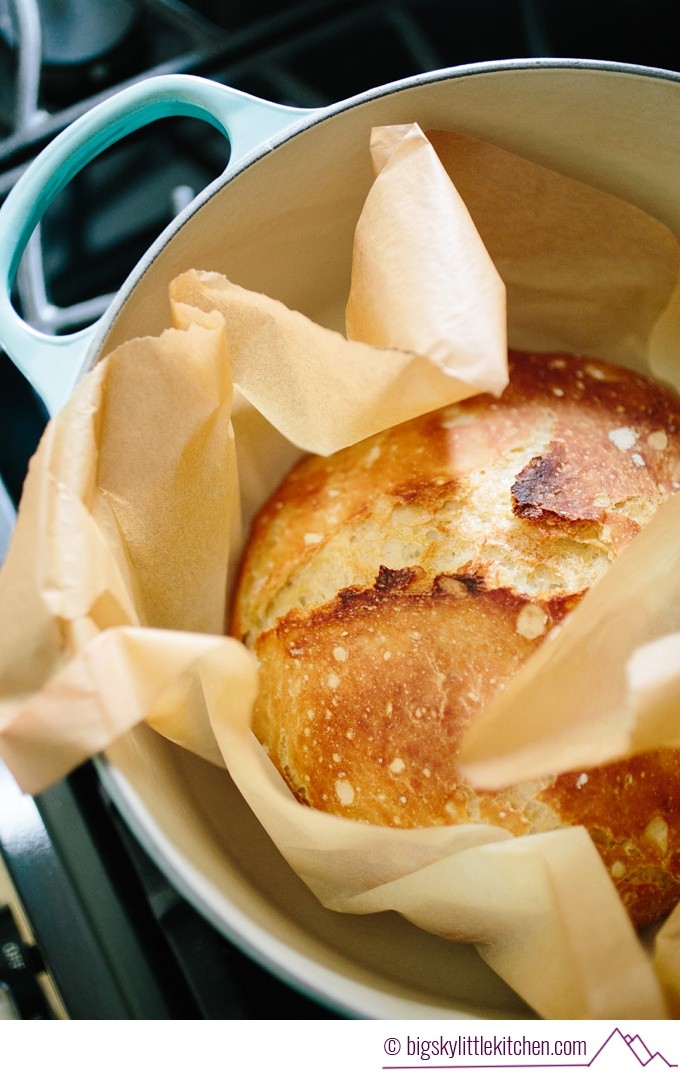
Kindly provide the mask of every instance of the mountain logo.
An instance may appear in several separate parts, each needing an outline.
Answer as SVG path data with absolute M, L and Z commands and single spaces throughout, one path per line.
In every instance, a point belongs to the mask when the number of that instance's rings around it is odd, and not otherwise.
M 607 1050 L 607 1060 L 612 1060 L 612 1052 L 617 1052 L 621 1055 L 632 1054 L 642 1068 L 650 1067 L 655 1073 L 669 1068 L 676 1068 L 678 1063 L 672 1063 L 658 1051 L 652 1052 L 639 1035 L 624 1034 L 619 1028 L 615 1028 L 588 1063 L 567 1066 L 592 1067 L 595 1062 Z

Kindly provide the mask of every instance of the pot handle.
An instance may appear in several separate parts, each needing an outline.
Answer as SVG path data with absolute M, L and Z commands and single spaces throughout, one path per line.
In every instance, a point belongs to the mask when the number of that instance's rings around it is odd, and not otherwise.
M 12 306 L 11 295 L 20 261 L 32 233 L 52 200 L 85 165 L 118 140 L 156 120 L 172 116 L 186 116 L 206 120 L 223 133 L 229 142 L 231 151 L 226 171 L 290 127 L 319 110 L 278 105 L 194 75 L 160 75 L 143 80 L 102 101 L 66 128 L 39 154 L 16 183 L 0 209 L 0 343 L 43 400 L 51 416 L 56 413 L 67 400 L 86 363 L 87 352 L 96 335 L 100 321 L 69 335 L 51 336 L 38 331 L 23 321 Z

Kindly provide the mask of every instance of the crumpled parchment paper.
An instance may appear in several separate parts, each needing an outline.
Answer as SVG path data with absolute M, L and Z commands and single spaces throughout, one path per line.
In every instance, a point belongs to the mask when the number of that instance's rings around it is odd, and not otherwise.
M 257 661 L 223 631 L 235 570 L 253 513 L 301 450 L 327 453 L 412 416 L 482 391 L 501 392 L 506 382 L 506 322 L 513 347 L 585 352 L 680 382 L 678 299 L 679 248 L 671 232 L 635 207 L 473 138 L 410 126 L 376 129 L 372 142 L 376 178 L 357 226 L 345 337 L 199 266 L 171 286 L 172 326 L 158 338 L 139 336 L 100 360 L 49 427 L 31 464 L 10 553 L 0 576 L 0 753 L 26 791 L 37 792 L 141 722 L 228 771 L 285 858 L 327 907 L 358 915 L 391 909 L 443 937 L 475 943 L 486 961 L 542 1016 L 558 1018 L 662 1018 L 674 1012 L 680 993 L 680 929 L 677 909 L 658 934 L 654 956 L 638 938 L 586 831 L 580 827 L 518 839 L 487 825 L 395 831 L 322 814 L 296 803 L 250 731 L 250 712 L 257 690 Z M 605 760 L 645 745 L 678 742 L 677 553 L 672 549 L 679 503 L 672 501 L 634 542 L 562 629 L 475 727 L 465 753 L 471 772 L 515 780 L 522 771 Z M 593 713 L 587 732 L 564 691 L 547 738 L 524 709 L 537 688 L 555 698 L 567 678 Z M 611 697 L 603 708 L 590 689 L 594 668 L 600 680 L 611 672 Z M 657 599 L 634 615 L 632 604 L 643 590 Z M 614 646 L 608 626 L 614 614 L 618 632 Z M 627 587 L 632 570 L 639 590 Z

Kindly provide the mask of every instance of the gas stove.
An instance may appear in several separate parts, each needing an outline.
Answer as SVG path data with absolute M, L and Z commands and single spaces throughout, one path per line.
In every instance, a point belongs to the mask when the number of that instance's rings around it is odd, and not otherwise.
M 35 155 L 74 119 L 120 88 L 152 75 L 174 72 L 198 74 L 282 104 L 311 107 L 331 104 L 366 89 L 421 72 L 483 60 L 551 56 L 614 60 L 680 71 L 674 43 L 674 0 L 603 0 L 597 5 L 579 0 L 283 0 L 194 0 L 0 0 L 0 201 Z M 274 977 L 232 945 L 180 896 L 142 850 L 108 798 L 92 766 L 86 765 L 36 800 L 20 795 L 10 775 L 0 768 L 0 846 L 19 909 L 0 908 L 0 951 L 13 954 L 0 962 L 0 1011 L 25 1018 L 258 1018 L 270 1013 L 287 1019 L 332 1018 L 337 1016 Z M 14 297 L 26 320 L 46 333 L 70 332 L 97 319 L 150 243 L 192 196 L 223 171 L 229 155 L 223 138 L 206 125 L 190 119 L 164 120 L 117 145 L 84 169 L 51 206 L 23 259 Z M 28 463 L 47 421 L 45 408 L 5 355 L 0 352 L 0 561 L 5 554 Z

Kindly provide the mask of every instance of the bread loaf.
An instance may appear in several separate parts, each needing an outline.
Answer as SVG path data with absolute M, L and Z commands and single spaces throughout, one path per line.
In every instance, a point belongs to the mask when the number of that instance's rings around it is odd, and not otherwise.
M 647 924 L 665 913 L 680 899 L 680 751 L 662 751 L 584 772 L 572 772 L 488 793 L 462 783 L 456 769 L 457 748 L 465 729 L 680 484 L 680 398 L 643 377 L 601 361 L 567 356 L 511 353 L 509 385 L 500 399 L 478 396 L 388 430 L 328 458 L 306 457 L 295 467 L 257 517 L 243 563 L 231 628 L 260 658 L 261 682 L 253 729 L 298 799 L 317 809 L 381 825 L 411 827 L 476 822 L 497 824 L 517 835 L 585 824 L 636 925 Z

